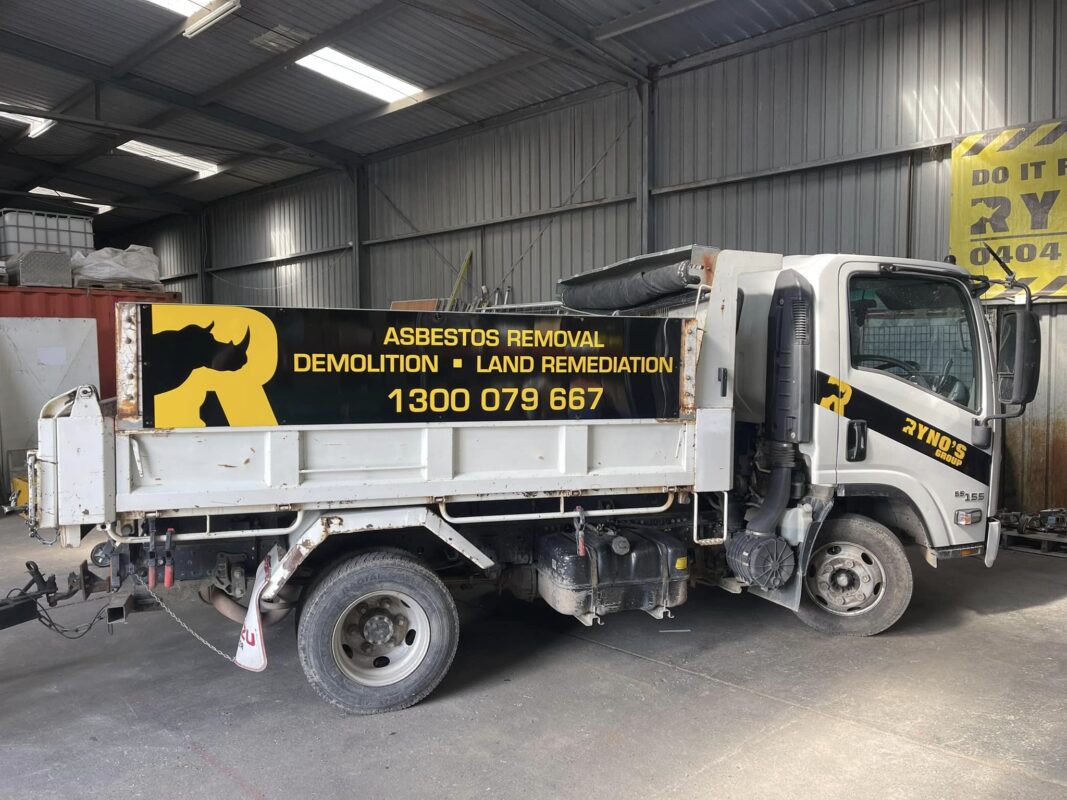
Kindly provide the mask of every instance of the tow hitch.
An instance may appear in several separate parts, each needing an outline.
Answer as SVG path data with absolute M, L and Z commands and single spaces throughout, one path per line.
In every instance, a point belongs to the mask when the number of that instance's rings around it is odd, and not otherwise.
M 44 576 L 35 562 L 29 560 L 25 565 L 30 578 L 24 586 L 11 592 L 0 600 L 0 630 L 15 626 L 24 622 L 40 619 L 44 622 L 48 618 L 47 611 L 40 606 L 41 600 L 50 608 L 54 608 L 62 601 L 80 594 L 83 601 L 93 594 L 109 591 L 110 582 L 90 571 L 86 562 L 82 562 L 78 571 L 72 572 L 67 576 L 67 588 L 63 591 L 59 590 L 55 575 Z

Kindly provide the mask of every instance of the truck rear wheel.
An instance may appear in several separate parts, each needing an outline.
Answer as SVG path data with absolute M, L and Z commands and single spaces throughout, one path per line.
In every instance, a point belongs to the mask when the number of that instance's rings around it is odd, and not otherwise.
M 362 553 L 338 565 L 310 590 L 298 624 L 297 645 L 302 666 L 310 683 L 323 698 L 346 711 L 358 714 L 371 714 L 407 708 L 423 699 L 440 683 L 452 663 L 458 643 L 459 621 L 454 599 L 437 576 L 414 558 L 391 551 Z
M 796 615 L 809 626 L 826 633 L 856 636 L 870 636 L 888 629 L 900 618 L 910 602 L 913 585 L 912 573 L 901 543 L 889 529 L 870 519 L 856 514 L 845 514 L 826 521 L 819 534 L 804 576 L 801 603 Z

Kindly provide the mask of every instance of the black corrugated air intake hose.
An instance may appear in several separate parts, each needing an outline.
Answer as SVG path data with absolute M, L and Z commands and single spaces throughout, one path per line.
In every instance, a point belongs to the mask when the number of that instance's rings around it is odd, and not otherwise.
M 795 555 L 790 544 L 775 534 L 789 502 L 793 471 L 797 464 L 796 443 L 810 441 L 814 398 L 813 389 L 813 295 L 810 285 L 794 270 L 784 270 L 776 281 L 768 323 L 768 354 L 764 452 L 769 462 L 770 473 L 763 502 L 742 533 L 731 536 L 727 544 L 727 561 L 734 574 L 744 582 L 766 589 L 778 589 L 789 580 L 796 567 Z
M 590 311 L 602 311 L 634 308 L 660 298 L 680 293 L 699 282 L 699 278 L 689 274 L 689 261 L 683 261 L 678 263 L 650 269 L 636 274 L 608 277 L 592 282 L 561 286 L 560 298 L 563 305 L 572 309 Z

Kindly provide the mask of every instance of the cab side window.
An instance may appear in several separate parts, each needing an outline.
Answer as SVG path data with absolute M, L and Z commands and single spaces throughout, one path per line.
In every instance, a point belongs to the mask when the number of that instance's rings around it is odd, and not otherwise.
M 849 339 L 852 368 L 886 372 L 970 410 L 977 410 L 976 363 L 977 342 L 970 300 L 962 285 L 954 280 L 898 275 L 854 275 L 849 284 Z

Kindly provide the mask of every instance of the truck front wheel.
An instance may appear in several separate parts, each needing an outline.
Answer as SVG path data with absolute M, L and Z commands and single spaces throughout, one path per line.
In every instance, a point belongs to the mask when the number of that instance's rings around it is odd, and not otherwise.
M 870 519 L 856 514 L 845 514 L 826 521 L 820 532 L 804 575 L 801 603 L 796 615 L 808 625 L 825 633 L 858 636 L 875 635 L 891 627 L 901 616 L 910 602 L 913 584 L 912 572 L 900 541 L 889 529 Z
M 304 605 L 298 625 L 297 640 L 299 656 L 308 680 L 324 699 L 350 713 L 370 714 L 403 709 L 421 701 L 440 683 L 451 665 L 458 643 L 459 620 L 454 600 L 438 577 L 415 559 L 392 551 L 363 553 L 338 565 L 313 588 Z

